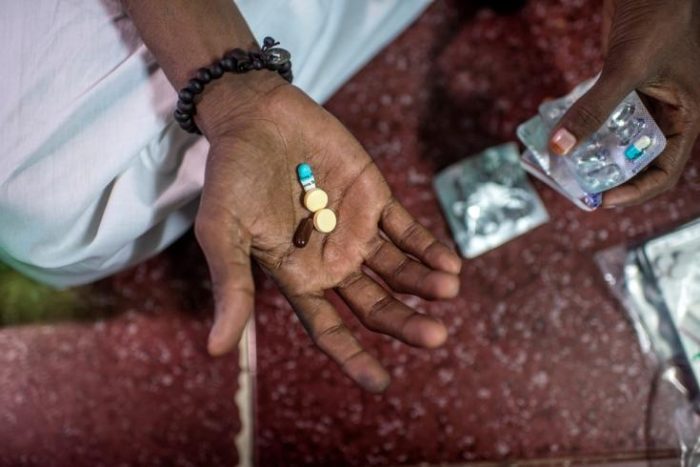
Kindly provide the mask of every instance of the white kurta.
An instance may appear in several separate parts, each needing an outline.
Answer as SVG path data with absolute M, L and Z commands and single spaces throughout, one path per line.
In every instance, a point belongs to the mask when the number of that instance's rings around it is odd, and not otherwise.
M 0 79 L 2 91 L 0 99 L 0 259 L 36 280 L 62 287 L 91 282 L 148 258 L 168 246 L 192 226 L 202 185 L 208 144 L 204 139 L 185 134 L 171 119 L 177 95 L 116 0 L 23 0 L 4 2 L 0 22 Z M 236 0 L 239 7 L 258 39 L 270 34 L 292 53 L 296 84 L 320 103 L 330 97 L 345 81 L 420 14 L 430 0 Z

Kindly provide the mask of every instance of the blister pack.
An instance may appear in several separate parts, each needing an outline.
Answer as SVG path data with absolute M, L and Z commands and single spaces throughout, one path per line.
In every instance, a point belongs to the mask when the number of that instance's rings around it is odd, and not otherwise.
M 550 178 L 553 182 L 545 180 L 550 186 L 555 185 L 561 193 L 583 209 L 591 210 L 600 206 L 600 194 L 629 180 L 642 170 L 664 150 L 666 143 L 665 137 L 636 92 L 630 93 L 614 111 L 603 126 L 586 140 L 579 143 L 570 155 L 562 157 L 551 154 L 548 148 L 548 139 L 552 130 L 564 114 L 595 83 L 594 78 L 579 85 L 567 95 L 559 99 L 543 102 L 537 115 L 519 126 L 516 133 L 529 150 L 523 157 L 523 166 L 531 173 L 539 178 Z
M 548 172 L 544 171 L 531 151 L 527 150 L 521 157 L 521 164 L 526 171 L 549 186 L 562 195 L 570 200 L 578 207 L 583 210 L 592 211 L 602 205 L 602 194 L 593 194 L 584 192 L 573 177 L 569 174 L 568 169 L 564 161 L 555 159 Z
M 434 178 L 434 187 L 461 254 L 466 258 L 473 258 L 502 244 L 548 221 L 548 215 L 537 193 L 529 182 L 520 164 L 518 148 L 514 142 L 486 149 L 479 154 L 460 161 L 448 167 Z

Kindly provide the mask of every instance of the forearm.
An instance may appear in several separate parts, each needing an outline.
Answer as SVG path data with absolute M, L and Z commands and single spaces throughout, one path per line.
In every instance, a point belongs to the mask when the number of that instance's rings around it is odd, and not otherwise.
M 200 67 L 209 65 L 222 57 L 225 52 L 237 47 L 248 50 L 256 46 L 256 41 L 245 20 L 232 0 L 121 0 L 124 6 L 139 32 L 141 37 L 164 71 L 170 81 L 176 89 L 181 89 Z
M 222 58 L 227 51 L 236 48 L 250 50 L 258 47 L 256 40 L 233 0 L 121 0 L 144 42 L 156 59 L 175 89 L 182 89 L 195 74 L 199 68 L 208 66 Z M 275 87 L 285 82 L 274 72 L 262 70 L 243 74 L 228 73 L 223 77 L 208 84 L 199 99 L 195 121 L 208 138 L 227 125 L 255 94 Z

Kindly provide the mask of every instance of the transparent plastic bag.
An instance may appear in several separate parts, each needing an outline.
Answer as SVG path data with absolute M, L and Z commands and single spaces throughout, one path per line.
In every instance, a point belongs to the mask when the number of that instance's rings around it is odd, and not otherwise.
M 672 388 L 679 396 L 674 407 L 665 409 L 673 425 L 679 444 L 681 455 L 681 466 L 700 466 L 700 235 L 700 220 L 696 220 L 675 230 L 653 238 L 633 247 L 617 246 L 596 254 L 596 260 L 611 290 L 624 306 L 636 330 L 642 351 L 654 362 L 658 370 L 658 384 Z

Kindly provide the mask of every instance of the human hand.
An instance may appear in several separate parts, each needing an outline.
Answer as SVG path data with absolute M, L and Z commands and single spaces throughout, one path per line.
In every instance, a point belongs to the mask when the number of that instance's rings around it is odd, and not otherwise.
M 208 346 L 213 356 L 222 354 L 234 348 L 254 307 L 254 286 L 251 271 L 251 256 L 272 277 L 291 304 L 314 342 L 344 369 L 346 374 L 369 391 L 381 391 L 389 384 L 389 376 L 376 359 L 364 350 L 347 327 L 325 295 L 335 290 L 365 326 L 415 346 L 430 348 L 441 345 L 446 339 L 446 328 L 437 319 L 421 314 L 395 299 L 383 286 L 362 269 L 368 266 L 393 290 L 435 299 L 453 298 L 458 292 L 461 260 L 420 225 L 392 195 L 386 181 L 360 144 L 337 120 L 299 90 L 266 71 L 247 74 L 254 80 L 237 86 L 231 106 L 226 105 L 226 83 L 219 84 L 200 104 L 201 113 L 209 116 L 197 122 L 211 144 L 201 202 L 194 230 L 209 264 L 217 313 Z M 311 214 L 302 206 L 302 188 L 296 177 L 296 165 L 306 161 L 313 167 L 317 183 L 329 194 L 329 206 L 337 215 L 338 225 L 328 236 L 314 231 L 306 248 L 295 248 L 291 240 L 300 221 Z
M 667 138 L 667 145 L 663 153 L 653 161 L 647 169 L 628 182 L 605 193 L 604 206 L 608 207 L 638 204 L 673 188 L 679 179 L 697 138 L 700 127 L 700 3 L 693 0 L 606 0 L 604 10 L 603 45 L 606 55 L 601 76 L 589 92 L 573 105 L 552 132 L 549 149 L 560 155 L 566 155 L 581 141 L 585 139 L 602 126 L 618 104 L 633 90 L 637 90 Z

